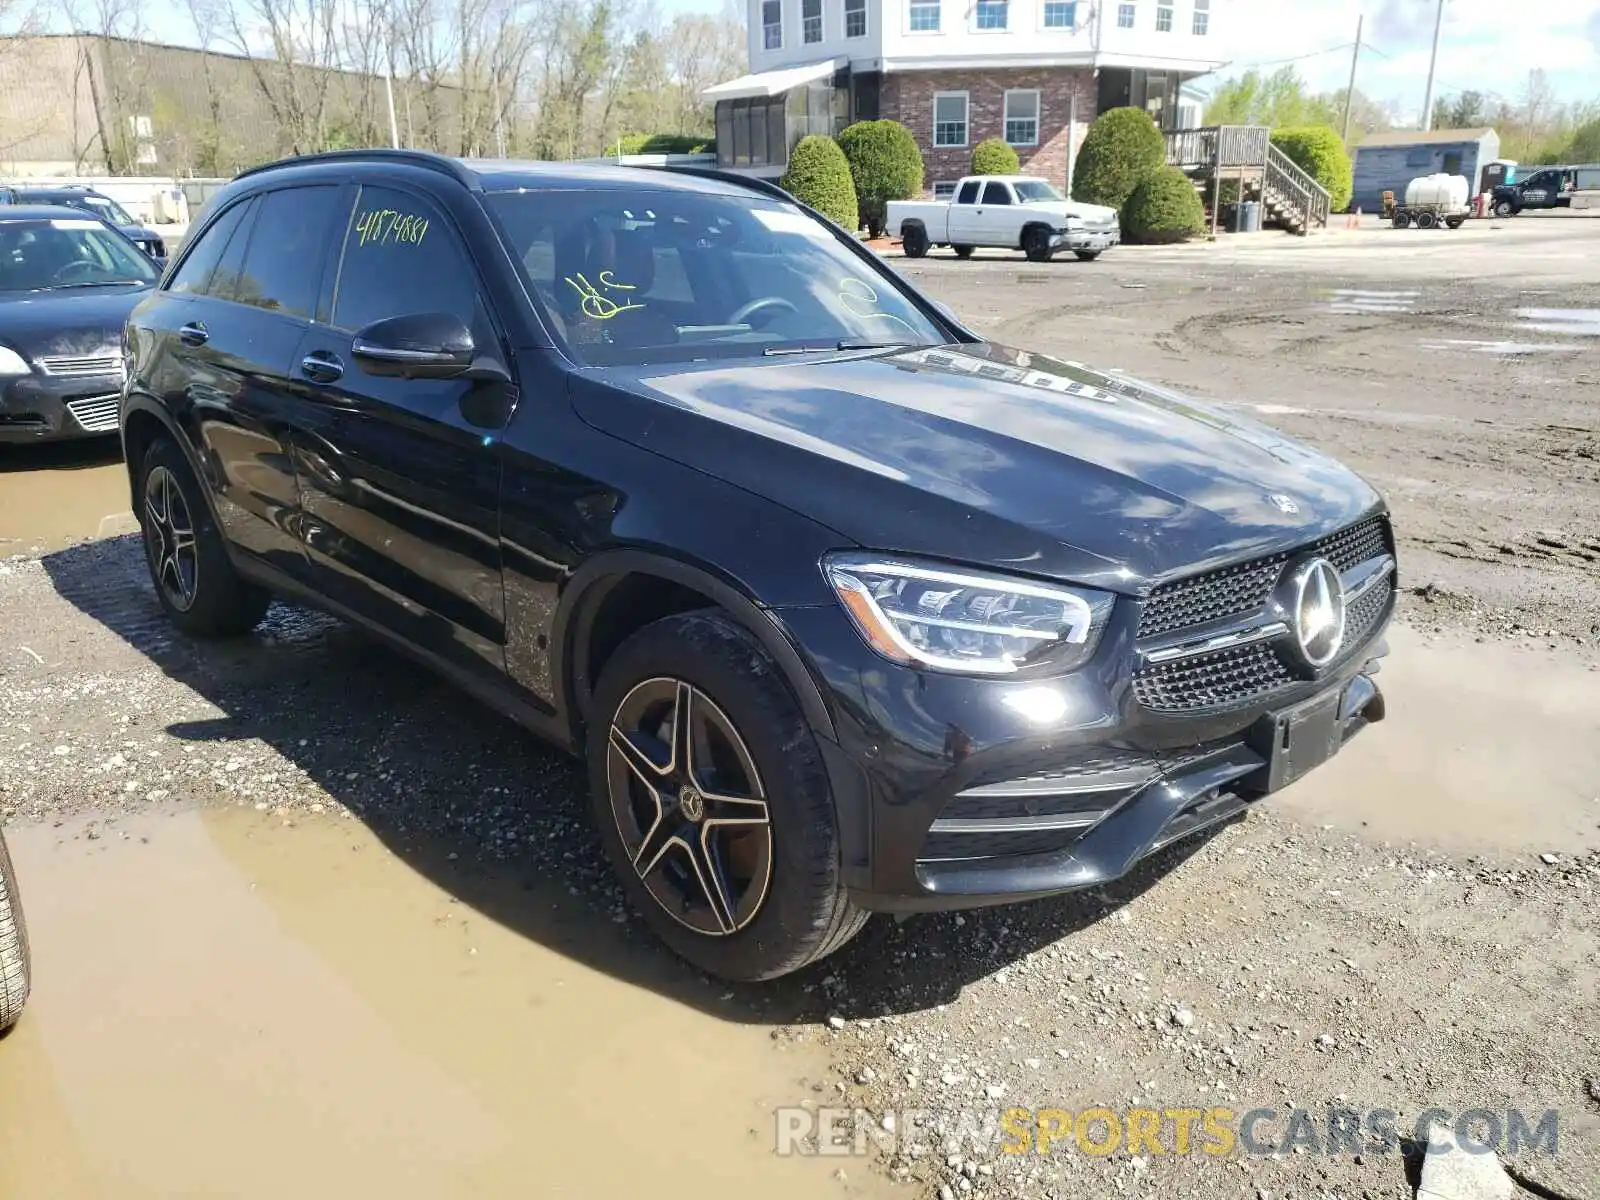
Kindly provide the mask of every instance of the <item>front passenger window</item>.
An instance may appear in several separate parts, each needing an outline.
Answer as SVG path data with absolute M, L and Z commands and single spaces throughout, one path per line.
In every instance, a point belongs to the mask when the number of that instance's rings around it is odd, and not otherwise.
M 348 229 L 334 303 L 332 324 L 351 333 L 384 318 L 439 311 L 456 316 L 477 336 L 481 334 L 476 273 L 454 229 L 430 203 L 407 193 L 379 187 L 363 187 Z

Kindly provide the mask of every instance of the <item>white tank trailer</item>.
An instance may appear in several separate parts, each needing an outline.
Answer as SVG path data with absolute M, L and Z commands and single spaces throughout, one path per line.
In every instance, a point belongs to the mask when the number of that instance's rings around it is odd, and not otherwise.
M 1459 228 L 1471 213 L 1469 202 L 1470 185 L 1467 179 L 1461 175 L 1433 174 L 1411 180 L 1406 189 L 1403 203 L 1396 204 L 1392 214 L 1392 223 L 1395 229 L 1410 228 L 1429 229 L 1445 226 L 1451 229 Z

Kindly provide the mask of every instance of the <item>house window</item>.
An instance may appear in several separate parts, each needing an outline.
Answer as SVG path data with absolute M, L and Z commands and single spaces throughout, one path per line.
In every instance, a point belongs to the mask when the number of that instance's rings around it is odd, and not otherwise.
M 933 144 L 937 147 L 959 147 L 967 145 L 968 105 L 968 96 L 966 92 L 936 94 L 934 101 L 933 117 L 934 131 Z
M 938 201 L 950 201 L 954 196 L 958 181 L 936 181 L 933 185 L 933 198 Z
M 977 0 L 976 11 L 976 28 L 980 30 L 1005 30 L 1008 24 L 1008 0 Z
M 1043 6 L 1043 23 L 1046 28 L 1059 28 L 1070 29 L 1076 27 L 1076 0 L 1046 0 Z
M 1210 0 L 1195 0 L 1195 7 L 1193 15 L 1192 32 L 1194 36 L 1206 36 L 1209 31 L 1209 8 Z
M 909 31 L 914 32 L 937 32 L 940 28 L 940 0 L 911 0 L 909 11 Z
M 1117 23 L 1118 28 L 1131 29 L 1135 27 L 1135 3 L 1125 2 L 1118 4 Z
M 782 48 L 782 7 L 781 0 L 762 0 L 763 45 L 765 50 L 776 50 Z
M 822 10 L 821 0 L 802 0 L 802 34 L 804 44 L 820 43 L 823 39 Z
M 846 38 L 861 38 L 866 36 L 867 28 L 866 0 L 845 0 L 844 19 Z
M 1170 32 L 1173 28 L 1174 11 L 1170 4 L 1158 4 L 1156 12 L 1156 31 L 1161 32 Z
M 1040 93 L 1036 90 L 1008 90 L 1004 96 L 1004 135 L 1007 142 L 1014 146 L 1031 146 L 1037 144 L 1038 136 Z

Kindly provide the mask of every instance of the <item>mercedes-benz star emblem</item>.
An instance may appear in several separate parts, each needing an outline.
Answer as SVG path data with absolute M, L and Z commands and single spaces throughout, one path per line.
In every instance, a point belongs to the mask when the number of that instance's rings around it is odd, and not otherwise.
M 1300 511 L 1300 507 L 1297 502 L 1287 495 L 1274 493 L 1267 496 L 1267 501 L 1285 515 L 1297 515 Z
M 1295 568 L 1291 577 L 1289 591 L 1291 624 L 1301 655 L 1309 667 L 1320 668 L 1332 662 L 1342 648 L 1346 625 L 1345 593 L 1339 573 L 1332 563 L 1322 558 L 1312 558 Z
M 683 817 L 690 822 L 697 822 L 704 816 L 704 802 L 699 792 L 692 787 L 686 785 L 680 789 L 678 800 L 678 807 Z

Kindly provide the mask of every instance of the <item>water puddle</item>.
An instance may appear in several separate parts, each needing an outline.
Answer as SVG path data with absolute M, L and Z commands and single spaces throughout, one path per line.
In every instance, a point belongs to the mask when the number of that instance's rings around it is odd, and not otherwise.
M 0 557 L 18 552 L 48 552 L 80 541 L 129 532 L 134 528 L 127 477 L 117 440 L 98 438 L 81 441 L 0 446 Z
M 1413 291 L 1383 291 L 1356 289 L 1332 289 L 1319 294 L 1327 297 L 1326 311 L 1344 315 L 1361 314 L 1403 313 L 1413 311 L 1421 292 Z
M 1574 353 L 1579 347 L 1561 344 L 1547 344 L 1506 341 L 1485 341 L 1458 339 L 1444 339 L 1435 341 L 1427 341 L 1420 343 L 1421 348 L 1428 351 L 1443 352 L 1464 351 L 1498 356 L 1517 357 L 1543 353 Z
M 381 1196 L 394 1200 L 520 1195 L 701 1197 L 727 1193 L 813 1200 L 885 1193 L 860 1160 L 845 1160 L 847 1183 L 832 1178 L 841 1160 L 774 1157 L 770 1105 L 800 1101 L 800 1076 L 824 1077 L 811 1049 L 769 1039 L 767 1027 L 717 986 L 651 983 L 638 964 L 642 939 L 545 880 L 512 880 L 499 915 L 523 911 L 539 933 L 518 932 L 465 905 L 400 859 L 358 822 L 324 817 L 284 822 L 246 809 L 137 816 L 89 830 L 82 822 L 8 829 L 32 936 L 36 990 L 18 1028 L 0 1044 L 0 1195 L 68 1200 L 127 1200 L 181 1196 Z M 631 971 L 603 969 L 608 956 L 631 955 Z M 582 941 L 583 961 L 560 949 Z
M 1600 337 L 1600 309 L 1523 308 L 1516 310 L 1516 316 L 1520 319 L 1517 328 L 1529 331 L 1583 337 Z

